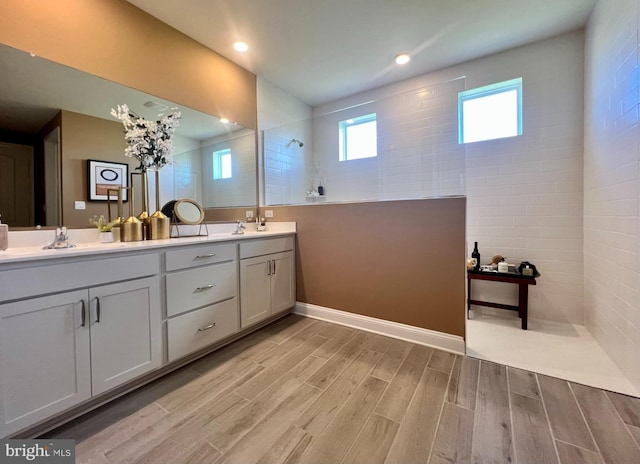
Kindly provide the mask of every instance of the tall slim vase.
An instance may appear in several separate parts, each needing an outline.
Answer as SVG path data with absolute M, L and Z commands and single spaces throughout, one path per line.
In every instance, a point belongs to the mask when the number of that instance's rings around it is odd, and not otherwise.
M 155 170 L 155 194 L 156 210 L 148 219 L 148 239 L 170 239 L 170 220 L 166 215 L 161 212 L 160 195 L 159 170 Z
M 141 191 L 142 211 L 137 215 L 137 219 L 142 222 L 143 232 L 143 239 L 149 239 L 149 210 L 148 206 L 149 202 L 148 185 L 148 175 L 146 170 L 139 173 L 132 173 L 132 175 L 141 175 Z M 133 180 L 132 183 L 133 186 Z

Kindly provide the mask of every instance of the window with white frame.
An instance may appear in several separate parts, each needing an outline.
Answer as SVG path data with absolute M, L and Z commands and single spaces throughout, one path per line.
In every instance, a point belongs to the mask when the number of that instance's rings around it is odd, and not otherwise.
M 377 157 L 377 130 L 376 113 L 365 115 L 345 120 L 339 122 L 339 161 L 345 161 L 373 157 Z
M 458 124 L 459 144 L 468 143 L 517 136 L 522 134 L 522 77 L 458 93 Z
M 225 149 L 213 152 L 213 180 L 224 179 L 228 179 L 232 177 L 232 168 L 231 149 Z

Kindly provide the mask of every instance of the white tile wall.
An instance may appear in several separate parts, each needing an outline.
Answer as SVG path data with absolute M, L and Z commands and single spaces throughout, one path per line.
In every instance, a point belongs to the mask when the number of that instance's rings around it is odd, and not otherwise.
M 583 33 L 575 32 L 532 44 L 469 63 L 467 86 L 472 88 L 516 77 L 523 77 L 523 135 L 519 137 L 468 144 L 466 149 L 467 165 L 467 233 L 469 250 L 478 240 L 483 263 L 499 253 L 515 265 L 524 260 L 532 261 L 543 275 L 528 293 L 531 318 L 583 323 L 582 232 L 583 187 L 582 183 L 583 91 Z M 513 304 L 517 297 L 516 289 L 500 284 L 473 282 L 473 298 Z
M 229 134 L 202 141 L 201 156 L 202 202 L 203 206 L 209 207 L 252 206 L 256 204 L 256 173 L 255 150 L 255 135 L 253 130 L 245 129 Z M 230 148 L 232 159 L 232 178 L 213 180 L 213 152 Z
M 260 171 L 263 175 L 260 179 L 261 205 L 289 204 L 304 202 L 305 194 L 311 187 L 308 179 L 313 166 L 313 141 L 311 135 L 311 107 L 258 75 L 257 86 L 258 108 L 258 126 L 262 135 L 259 139 L 259 161 Z M 286 144 L 293 138 L 303 141 L 303 148 L 293 144 L 287 149 Z
M 464 79 L 425 84 L 423 75 L 406 81 L 401 85 L 395 84 L 315 108 L 313 122 L 314 158 L 318 163 L 328 201 L 388 200 L 393 199 L 432 197 L 464 194 L 465 153 L 464 146 L 457 144 L 457 94 L 464 89 Z M 377 114 L 378 157 L 346 161 L 339 161 L 338 126 L 339 121 L 371 113 Z
M 265 200 L 267 205 L 286 204 L 295 204 L 304 202 L 306 192 L 313 187 L 308 180 L 310 171 L 313 164 L 313 141 L 311 137 L 310 120 L 306 119 L 279 126 L 264 132 L 264 164 L 265 186 Z M 287 145 L 293 139 L 300 140 L 305 144 L 301 148 L 296 142 L 287 147 Z
M 639 122 L 640 102 L 640 39 L 639 35 L 640 9 L 638 0 L 599 0 L 590 19 L 586 31 L 585 140 L 584 169 L 584 276 L 586 325 L 598 341 L 638 389 L 640 389 L 640 222 L 640 126 Z
M 200 172 L 199 171 L 199 153 L 200 143 L 199 141 L 176 134 L 173 139 L 174 150 L 169 164 L 162 168 L 160 172 L 160 208 L 167 202 L 176 198 L 191 198 L 201 202 L 201 191 L 199 187 Z M 155 183 L 154 176 L 150 175 L 149 193 L 151 210 L 155 212 Z M 188 172 L 192 167 L 192 158 L 194 155 L 198 161 L 196 169 L 196 172 Z M 185 180 L 187 178 L 192 181 L 190 188 L 184 188 L 188 185 Z

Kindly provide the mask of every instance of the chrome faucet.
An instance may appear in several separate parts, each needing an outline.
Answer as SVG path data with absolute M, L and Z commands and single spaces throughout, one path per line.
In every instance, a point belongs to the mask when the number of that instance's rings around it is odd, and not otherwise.
M 238 220 L 237 222 L 236 220 L 236 230 L 232 232 L 232 235 L 240 235 L 244 234 L 244 230 L 246 229 L 245 223 L 242 221 Z
M 56 234 L 53 242 L 49 245 L 43 247 L 43 249 L 56 249 L 71 248 L 77 246 L 74 244 L 70 244 L 68 239 L 67 228 L 65 226 L 56 229 Z

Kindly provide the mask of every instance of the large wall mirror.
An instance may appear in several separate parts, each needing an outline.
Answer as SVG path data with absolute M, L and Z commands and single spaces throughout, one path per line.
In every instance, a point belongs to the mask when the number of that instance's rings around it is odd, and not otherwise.
M 119 104 L 126 104 L 140 116 L 154 120 L 161 111 L 176 107 L 183 113 L 181 123 L 175 134 L 173 162 L 162 169 L 159 183 L 161 203 L 174 199 L 191 198 L 207 208 L 257 207 L 257 164 L 255 131 L 232 123 L 223 123 L 217 118 L 153 96 L 29 54 L 0 44 L 0 193 L 0 213 L 4 222 L 16 227 L 51 226 L 88 226 L 88 219 L 95 214 L 106 214 L 106 202 L 89 202 L 86 189 L 86 159 L 128 163 L 133 171 L 138 163 L 124 156 L 124 136 L 122 124 L 110 115 L 110 110 Z M 150 198 L 154 198 L 152 185 Z

